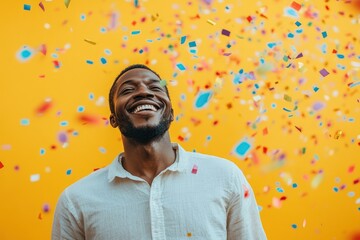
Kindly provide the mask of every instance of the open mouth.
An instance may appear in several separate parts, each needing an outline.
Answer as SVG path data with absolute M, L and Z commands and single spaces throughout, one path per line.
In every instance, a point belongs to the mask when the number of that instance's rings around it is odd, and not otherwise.
M 144 105 L 139 105 L 135 107 L 135 108 L 130 111 L 132 113 L 138 113 L 144 111 L 151 111 L 156 112 L 158 110 L 156 106 L 149 104 L 142 104 Z

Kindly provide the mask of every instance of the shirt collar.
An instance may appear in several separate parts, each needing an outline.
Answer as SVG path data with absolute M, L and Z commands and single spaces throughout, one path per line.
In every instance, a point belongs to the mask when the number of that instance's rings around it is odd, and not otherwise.
M 172 143 L 172 146 L 176 153 L 176 157 L 175 162 L 166 169 L 163 171 L 170 170 L 168 171 L 179 172 L 183 172 L 187 170 L 188 157 L 187 153 L 180 145 L 176 143 Z M 123 153 L 120 153 L 113 161 L 109 166 L 108 171 L 108 180 L 109 182 L 114 181 L 115 177 L 126 178 L 131 178 L 131 180 L 134 176 L 123 168 L 123 166 L 121 162 Z

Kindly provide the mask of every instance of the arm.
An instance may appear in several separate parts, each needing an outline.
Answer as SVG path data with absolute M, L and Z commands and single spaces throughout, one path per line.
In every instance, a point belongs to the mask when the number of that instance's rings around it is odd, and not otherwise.
M 230 201 L 227 212 L 227 240 L 262 240 L 267 239 L 262 225 L 256 201 L 255 196 L 251 187 L 242 173 L 240 169 L 236 169 L 238 170 L 234 173 L 232 185 L 233 185 L 233 195 Z
M 67 194 L 67 190 L 65 190 L 60 197 L 56 207 L 52 229 L 52 234 L 51 239 L 53 240 L 74 239 L 78 240 L 85 239 L 83 229 L 83 227 L 75 209 L 72 203 L 69 199 Z

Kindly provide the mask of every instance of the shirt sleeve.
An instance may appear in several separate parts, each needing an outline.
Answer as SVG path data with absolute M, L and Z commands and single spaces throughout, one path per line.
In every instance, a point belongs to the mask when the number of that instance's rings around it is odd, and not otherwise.
M 61 195 L 58 201 L 55 212 L 53 222 L 51 239 L 54 240 L 64 240 L 64 239 L 68 240 L 73 239 L 80 240 L 85 239 L 82 225 L 80 221 L 74 206 L 68 197 L 66 189 Z
M 236 167 L 237 168 L 233 175 L 232 181 L 233 190 L 233 194 L 228 207 L 227 216 L 227 240 L 263 240 L 267 239 L 266 235 L 262 226 L 258 208 L 253 190 L 243 174 L 240 169 Z

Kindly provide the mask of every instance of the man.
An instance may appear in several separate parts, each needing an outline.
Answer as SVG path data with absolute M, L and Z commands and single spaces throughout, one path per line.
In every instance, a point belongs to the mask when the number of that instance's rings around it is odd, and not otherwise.
M 109 94 L 110 116 L 110 123 L 112 127 L 120 129 L 123 142 L 124 152 L 118 155 L 110 165 L 91 174 L 65 189 L 60 198 L 55 213 L 52 234 L 52 239 L 66 239 L 135 240 L 139 239 L 168 240 L 194 239 L 213 240 L 229 239 L 234 240 L 261 240 L 266 238 L 261 222 L 253 191 L 239 168 L 232 162 L 217 157 L 185 151 L 180 145 L 171 143 L 168 130 L 174 115 L 167 88 L 162 82 L 158 74 L 146 66 L 137 64 L 125 68 L 115 80 Z

